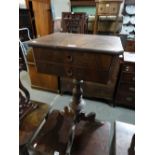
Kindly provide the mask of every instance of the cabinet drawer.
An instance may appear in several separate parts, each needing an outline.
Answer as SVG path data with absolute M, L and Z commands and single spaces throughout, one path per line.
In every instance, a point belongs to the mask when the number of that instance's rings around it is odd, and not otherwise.
M 135 80 L 135 74 L 134 73 L 130 73 L 122 72 L 121 77 L 121 82 L 126 82 L 130 83 L 133 82 L 134 84 Z
M 75 67 L 71 65 L 55 64 L 50 63 L 38 62 L 36 60 L 37 71 L 43 73 L 52 74 L 60 76 L 64 76 L 65 77 L 81 79 L 87 81 L 94 81 L 103 83 L 107 83 L 109 79 L 109 72 L 107 71 L 105 71 L 94 69 Z M 99 76 L 96 76 L 97 75 Z
M 107 14 L 110 15 L 108 14 L 114 15 L 112 14 L 117 14 L 119 5 L 117 4 L 119 3 L 99 3 L 98 6 L 98 14 Z
M 73 66 L 77 66 L 81 68 L 84 68 L 101 69 L 104 71 L 108 71 L 110 68 L 113 58 L 112 56 L 103 54 L 104 55 L 91 53 L 83 52 L 69 51 L 62 50 L 56 51 L 58 50 L 52 50 L 47 48 L 43 50 L 39 48 L 35 48 L 34 50 L 35 60 L 38 61 L 54 63 L 61 64 L 69 64 Z M 36 53 L 38 54 L 35 54 Z M 47 54 L 44 54 L 45 53 Z
M 118 104 L 132 107 L 133 109 L 135 106 L 135 96 L 131 94 L 125 93 L 123 93 L 119 92 L 116 97 L 115 103 L 116 102 Z
M 119 87 L 118 85 L 118 90 L 122 95 L 122 93 L 133 94 L 134 96 L 135 92 L 135 84 L 134 83 L 128 84 L 130 83 L 120 83 Z

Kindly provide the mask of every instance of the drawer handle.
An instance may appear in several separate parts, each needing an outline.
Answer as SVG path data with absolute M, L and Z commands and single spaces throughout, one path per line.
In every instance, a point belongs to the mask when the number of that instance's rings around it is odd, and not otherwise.
M 129 87 L 130 92 L 131 91 L 135 91 L 135 88 L 133 87 Z
M 67 61 L 70 62 L 74 61 L 73 60 L 73 57 L 70 55 L 67 56 Z
M 73 70 L 69 69 L 67 71 L 67 76 L 72 76 L 73 74 L 72 75 L 72 71 Z

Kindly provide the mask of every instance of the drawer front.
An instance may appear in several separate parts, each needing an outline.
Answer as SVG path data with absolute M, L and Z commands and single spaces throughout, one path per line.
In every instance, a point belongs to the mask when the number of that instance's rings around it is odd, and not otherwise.
M 37 61 L 36 60 L 37 71 L 42 72 L 40 73 L 54 74 L 59 76 L 63 76 L 65 77 L 81 79 L 87 81 L 94 81 L 103 83 L 107 83 L 108 79 L 109 79 L 109 75 L 108 72 L 105 72 L 101 70 L 90 69 L 84 68 L 74 67 L 70 65 L 53 64 L 51 63 L 44 63 Z M 99 76 L 96 76 L 97 75 Z
M 41 48 L 38 48 L 34 49 L 35 60 L 37 61 L 53 63 L 62 64 L 69 64 L 73 66 L 76 66 L 82 68 L 102 69 L 104 71 L 109 71 L 113 58 L 112 56 L 103 54 L 105 55 L 91 53 L 83 52 L 67 51 L 61 50 L 57 51 L 49 49 L 46 49 L 42 50 Z
M 130 84 L 126 83 L 120 83 L 119 88 L 118 86 L 118 90 L 121 94 L 124 93 L 135 95 L 135 84 L 133 83 Z
M 131 82 L 135 83 L 135 74 L 134 73 L 130 73 L 122 72 L 121 77 L 121 82 L 130 82 L 131 84 Z
M 116 97 L 115 102 L 118 104 L 128 106 L 134 108 L 135 106 L 135 96 L 127 93 L 123 93 L 119 92 Z
M 107 14 L 109 15 L 112 14 L 110 15 L 117 14 L 119 5 L 117 4 L 119 3 L 99 3 L 98 6 L 98 14 Z

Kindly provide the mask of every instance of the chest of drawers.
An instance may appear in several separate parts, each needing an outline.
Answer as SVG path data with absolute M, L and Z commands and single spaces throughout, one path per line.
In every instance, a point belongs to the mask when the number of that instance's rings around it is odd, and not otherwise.
M 119 37 L 112 36 L 86 35 L 82 34 L 60 33 L 53 33 L 55 34 L 48 35 L 44 37 L 39 38 L 29 42 L 29 45 L 33 47 L 33 52 L 38 72 L 49 74 L 54 74 L 63 77 L 75 78 L 79 80 L 91 81 L 105 83 L 105 84 L 109 82 L 113 74 L 115 65 L 118 63 L 118 56 L 123 53 L 123 50 L 120 39 Z
M 115 100 L 116 104 L 121 105 L 127 106 L 133 108 L 135 108 L 135 64 L 134 60 L 130 61 L 125 60 L 121 65 L 120 77 L 119 80 L 117 89 L 116 96 Z M 133 55 L 135 54 L 131 54 L 129 55 Z

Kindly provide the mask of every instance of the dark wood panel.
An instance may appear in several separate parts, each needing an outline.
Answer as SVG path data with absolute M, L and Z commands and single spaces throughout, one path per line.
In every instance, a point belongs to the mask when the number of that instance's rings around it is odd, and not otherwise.
M 95 5 L 95 0 L 71 0 L 71 4 L 72 8 L 74 6 L 95 6 L 96 4 Z
M 132 58 L 130 54 L 130 56 L 128 60 L 128 55 L 124 54 L 125 57 L 123 62 L 122 62 L 120 70 L 120 74 L 117 88 L 115 99 L 115 103 L 118 105 L 122 105 L 127 106 L 131 108 L 134 108 L 135 106 L 135 66 L 134 59 L 130 59 Z M 131 62 L 128 61 L 130 60 Z
M 39 89 L 41 89 L 49 91 L 58 92 L 58 77 L 54 75 L 49 75 L 41 73 L 38 73 L 37 70 L 36 65 L 34 61 L 34 58 L 32 52 L 34 50 L 30 50 L 28 53 L 27 57 L 28 63 L 29 74 L 31 83 L 31 87 Z
M 46 61 L 48 63 L 53 63 L 53 65 L 56 63 L 62 64 L 67 63 L 67 64 L 71 64 L 72 67 L 77 66 L 80 68 L 90 68 L 94 70 L 99 69 L 100 69 L 103 71 L 109 71 L 113 60 L 113 59 L 114 58 L 109 55 L 103 54 L 101 55 L 93 53 L 85 52 L 75 51 L 59 49 L 61 50 L 53 50 L 49 48 L 45 48 L 43 51 L 41 48 L 34 48 L 34 52 L 35 58 L 36 61 L 40 61 L 40 59 L 42 63 Z M 93 66 L 92 64 L 93 62 Z

